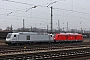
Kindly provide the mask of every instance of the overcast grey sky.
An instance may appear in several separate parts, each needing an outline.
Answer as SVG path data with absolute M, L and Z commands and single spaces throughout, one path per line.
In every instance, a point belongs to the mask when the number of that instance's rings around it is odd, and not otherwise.
M 53 28 L 57 29 L 58 27 L 58 19 L 60 22 L 60 28 L 63 28 L 63 26 L 66 30 L 67 21 L 69 24 L 69 29 L 73 29 L 71 28 L 77 29 L 81 29 L 82 26 L 83 29 L 87 28 L 85 29 L 90 30 L 90 0 L 11 0 L 6 1 L 4 0 L 0 0 L 0 28 L 5 29 L 6 27 L 11 25 L 12 23 L 13 28 L 16 29 L 22 27 L 22 22 L 24 18 L 25 22 L 25 27 L 29 28 L 29 27 L 33 26 L 34 28 L 35 26 L 41 28 L 46 28 L 46 24 L 48 24 L 50 29 L 50 7 L 49 9 L 50 6 L 53 6 Z M 49 7 L 46 7 L 46 6 L 52 2 L 56 2 L 54 1 L 58 1 L 57 2 L 50 5 L 49 6 Z M 33 6 L 37 6 L 36 8 L 32 8 Z M 25 11 L 28 10 L 27 12 Z M 33 9 L 30 9 L 31 8 Z

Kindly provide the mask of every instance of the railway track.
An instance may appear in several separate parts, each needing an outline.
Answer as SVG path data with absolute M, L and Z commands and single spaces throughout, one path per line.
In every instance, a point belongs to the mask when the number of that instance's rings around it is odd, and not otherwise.
M 71 43 L 67 44 L 69 43 L 65 44 L 67 43 L 63 44 L 44 44 L 38 45 L 40 44 L 36 45 L 38 44 L 33 45 L 29 45 L 15 46 L 1 45 L 0 46 L 0 60 L 3 60 L 5 57 L 5 60 L 11 60 L 9 59 L 14 60 L 13 58 L 21 60 L 19 59 L 23 60 L 21 59 L 25 59 L 25 60 L 28 59 L 26 60 L 30 59 L 33 60 L 31 59 L 38 60 L 42 59 L 40 60 L 45 59 L 45 60 L 49 58 L 51 59 L 53 58 L 57 59 L 61 59 L 60 58 L 61 57 L 66 58 L 64 57 L 71 56 L 71 58 L 73 54 L 73 56 L 80 55 L 81 57 L 81 53 L 84 57 L 84 54 L 87 55 L 90 53 L 90 49 L 82 50 L 77 51 L 79 50 L 76 51 L 70 51 L 69 49 L 79 48 L 82 47 L 83 48 L 90 47 L 90 42 L 85 42 L 83 43 L 72 43 L 74 44 Z M 43 54 L 41 53 L 39 54 L 40 51 L 45 51 L 58 50 L 59 49 L 64 51 L 58 53 L 54 52 L 53 52 L 49 54 L 48 55 L 49 51 L 47 54 L 47 52 Z M 30 52 L 36 52 L 37 50 L 37 54 L 36 55 L 34 54 L 21 54 L 19 56 L 19 53 L 23 53 L 27 52 L 25 53 Z M 68 49 L 68 51 L 67 52 L 62 49 Z M 23 58 L 24 55 L 26 56 Z M 12 55 L 7 55 L 10 54 Z M 56 57 L 60 57 L 58 58 Z M 16 53 L 18 54 L 15 54 Z M 40 58 L 41 57 L 43 58 Z
M 74 58 L 74 57 L 70 59 L 64 59 L 67 60 L 90 60 L 90 56 L 85 56 L 83 57 L 78 57 Z
M 80 57 L 86 56 L 90 56 L 90 47 L 85 47 L 87 48 L 81 47 L 77 48 L 65 49 L 56 49 L 52 50 L 38 51 L 30 51 L 32 52 L 29 51 L 21 53 L 12 53 L 4 54 L 0 55 L 0 57 L 1 55 L 0 60 L 2 59 L 7 60 L 50 60 L 48 59 L 52 60 L 56 60 L 54 59 L 60 60 L 65 59 L 63 60 L 67 59 L 66 60 L 68 59 Z
M 16 52 L 14 53 L 19 52 L 32 51 L 36 51 L 47 50 L 60 49 L 65 49 L 66 48 L 67 49 L 72 48 L 85 47 L 90 47 L 90 43 L 81 43 L 79 44 L 76 43 L 72 44 L 51 44 L 37 45 L 31 45 L 17 46 L 12 46 L 4 45 L 0 45 L 0 54 L 12 53 Z

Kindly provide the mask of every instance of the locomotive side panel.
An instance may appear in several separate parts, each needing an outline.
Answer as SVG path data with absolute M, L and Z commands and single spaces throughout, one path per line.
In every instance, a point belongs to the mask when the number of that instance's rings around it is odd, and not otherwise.
M 78 40 L 83 40 L 83 39 L 82 35 L 77 35 L 76 38 Z
M 31 38 L 30 42 L 31 41 L 39 42 L 43 42 L 46 41 L 44 42 L 48 41 L 52 41 L 51 38 L 51 36 L 47 35 L 32 35 L 30 36 Z
M 51 41 L 53 41 L 53 36 L 49 35 L 45 34 L 47 35 L 43 34 L 23 34 L 21 35 L 20 33 L 18 40 L 19 41 L 25 41 L 38 42 Z
M 19 35 L 18 37 L 18 41 L 28 41 L 26 39 L 26 35 Z
M 81 34 L 70 34 L 64 33 L 66 34 L 56 34 L 54 38 L 55 41 L 62 42 L 62 41 L 65 42 L 77 42 L 81 41 L 82 43 L 83 39 L 83 38 Z
M 67 38 L 67 40 L 73 40 L 71 41 L 76 40 L 75 37 L 75 35 L 68 35 Z
M 59 38 L 56 40 L 66 40 L 66 36 L 64 35 L 58 35 L 57 37 Z

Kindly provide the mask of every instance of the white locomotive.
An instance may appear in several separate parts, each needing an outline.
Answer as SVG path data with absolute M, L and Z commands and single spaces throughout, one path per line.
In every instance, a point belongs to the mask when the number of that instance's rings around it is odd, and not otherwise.
M 52 42 L 54 42 L 53 37 L 55 35 L 50 34 L 46 34 L 42 33 L 44 34 L 40 33 L 28 32 L 20 32 L 16 33 L 8 33 L 7 37 L 6 38 L 6 44 L 11 45 L 25 44 L 38 43 Z

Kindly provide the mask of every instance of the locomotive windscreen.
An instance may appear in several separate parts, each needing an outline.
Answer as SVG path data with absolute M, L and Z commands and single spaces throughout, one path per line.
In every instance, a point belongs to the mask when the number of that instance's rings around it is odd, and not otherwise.
M 12 34 L 8 34 L 6 38 L 10 38 Z

